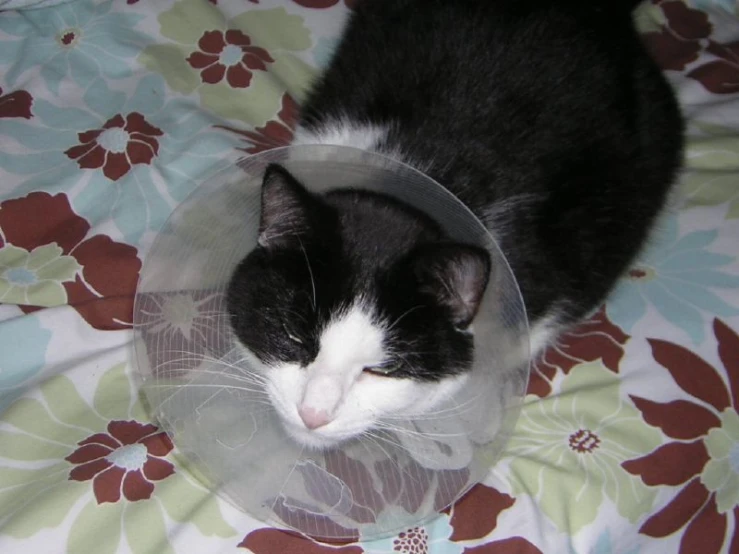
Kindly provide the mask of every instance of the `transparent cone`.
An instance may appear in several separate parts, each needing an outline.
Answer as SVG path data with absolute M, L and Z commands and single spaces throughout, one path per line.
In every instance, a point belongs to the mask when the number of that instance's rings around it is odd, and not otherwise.
M 135 302 L 136 357 L 143 390 L 152 413 L 190 464 L 220 495 L 261 521 L 329 541 L 380 538 L 428 521 L 484 478 L 499 457 L 516 420 L 528 379 L 528 328 L 521 295 L 506 260 L 489 233 L 463 204 L 436 182 L 408 166 L 380 155 L 346 147 L 298 146 L 272 150 L 255 155 L 204 183 L 169 218 L 145 259 Z M 307 451 L 288 437 L 254 373 L 252 362 L 236 344 L 226 311 L 225 292 L 234 268 L 256 245 L 260 208 L 260 185 L 267 164 L 280 162 L 315 193 L 341 187 L 362 188 L 391 195 L 431 215 L 454 240 L 483 247 L 490 253 L 494 270 L 474 325 L 475 363 L 460 392 L 440 402 L 431 413 L 386 421 L 371 433 L 327 451 Z

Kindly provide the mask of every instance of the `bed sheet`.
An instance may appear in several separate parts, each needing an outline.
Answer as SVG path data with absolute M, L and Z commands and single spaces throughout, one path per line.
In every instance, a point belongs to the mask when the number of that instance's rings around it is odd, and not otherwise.
M 636 18 L 644 38 L 677 90 L 689 123 L 686 165 L 674 211 L 665 217 L 653 242 L 620 282 L 612 297 L 584 324 L 536 360 L 522 414 L 505 456 L 486 480 L 435 521 L 383 540 L 327 545 L 264 526 L 209 492 L 177 457 L 173 446 L 144 410 L 133 380 L 130 358 L 132 300 L 142 260 L 168 214 L 206 177 L 241 156 L 290 142 L 298 106 L 309 82 L 327 62 L 352 2 L 346 0 L 76 0 L 51 7 L 0 13 L 0 552 L 328 554 L 391 553 L 419 554 L 739 552 L 739 117 L 739 16 L 729 0 L 656 0 L 641 7 Z M 204 322 L 196 307 L 182 311 L 163 305 L 160 320 L 162 331 L 190 336 Z

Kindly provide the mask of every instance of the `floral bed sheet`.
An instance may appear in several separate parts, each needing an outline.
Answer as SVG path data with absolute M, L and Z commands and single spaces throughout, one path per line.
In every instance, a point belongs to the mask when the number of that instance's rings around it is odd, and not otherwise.
M 327 62 L 352 2 L 335 0 L 76 0 L 44 8 L 0 13 L 0 552 L 138 553 L 441 553 L 445 554 L 739 552 L 739 50 L 739 15 L 729 0 L 656 0 L 641 7 L 636 17 L 645 40 L 677 90 L 689 124 L 686 166 L 674 210 L 664 221 L 655 240 L 593 317 L 536 360 L 520 421 L 505 456 L 486 480 L 435 521 L 386 539 L 327 545 L 262 525 L 206 490 L 176 456 L 173 446 L 144 411 L 133 380 L 130 358 L 132 299 L 144 255 L 165 218 L 203 178 L 245 155 L 290 142 L 297 107 L 309 81 Z M 163 305 L 160 324 L 173 333 L 197 333 L 199 313 L 182 314 Z

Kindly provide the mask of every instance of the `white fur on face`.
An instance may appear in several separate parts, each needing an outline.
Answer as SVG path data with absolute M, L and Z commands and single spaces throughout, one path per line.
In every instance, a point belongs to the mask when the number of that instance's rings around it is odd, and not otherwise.
M 317 357 L 306 368 L 294 363 L 277 365 L 266 369 L 267 392 L 287 431 L 296 441 L 310 448 L 325 448 L 361 434 L 373 427 L 382 419 L 411 418 L 431 410 L 461 387 L 465 376 L 444 379 L 437 383 L 424 383 L 405 378 L 396 378 L 367 374 L 363 369 L 381 364 L 387 359 L 382 345 L 386 330 L 373 322 L 370 314 L 360 305 L 355 305 L 332 320 L 320 336 L 320 348 Z M 311 418 L 318 418 L 322 424 L 310 429 Z

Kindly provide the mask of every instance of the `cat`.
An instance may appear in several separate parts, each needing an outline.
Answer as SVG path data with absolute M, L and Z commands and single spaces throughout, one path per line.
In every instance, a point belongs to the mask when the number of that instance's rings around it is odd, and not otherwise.
M 682 157 L 683 120 L 671 88 L 642 45 L 631 18 L 636 1 L 445 0 L 360 0 L 355 6 L 331 62 L 303 104 L 294 143 L 344 145 L 382 153 L 416 167 L 446 187 L 472 210 L 496 238 L 519 283 L 531 327 L 531 350 L 533 355 L 600 305 L 643 246 L 674 184 Z M 229 285 L 228 302 L 233 330 L 240 343 L 258 359 L 270 399 L 290 437 L 308 448 L 326 448 L 367 432 L 387 418 L 410 418 L 430 410 L 462 385 L 473 356 L 473 321 L 493 268 L 485 250 L 448 240 L 434 221 L 406 205 L 374 193 L 340 189 L 321 196 L 311 193 L 281 165 L 270 165 L 264 176 L 258 246 L 238 266 Z

